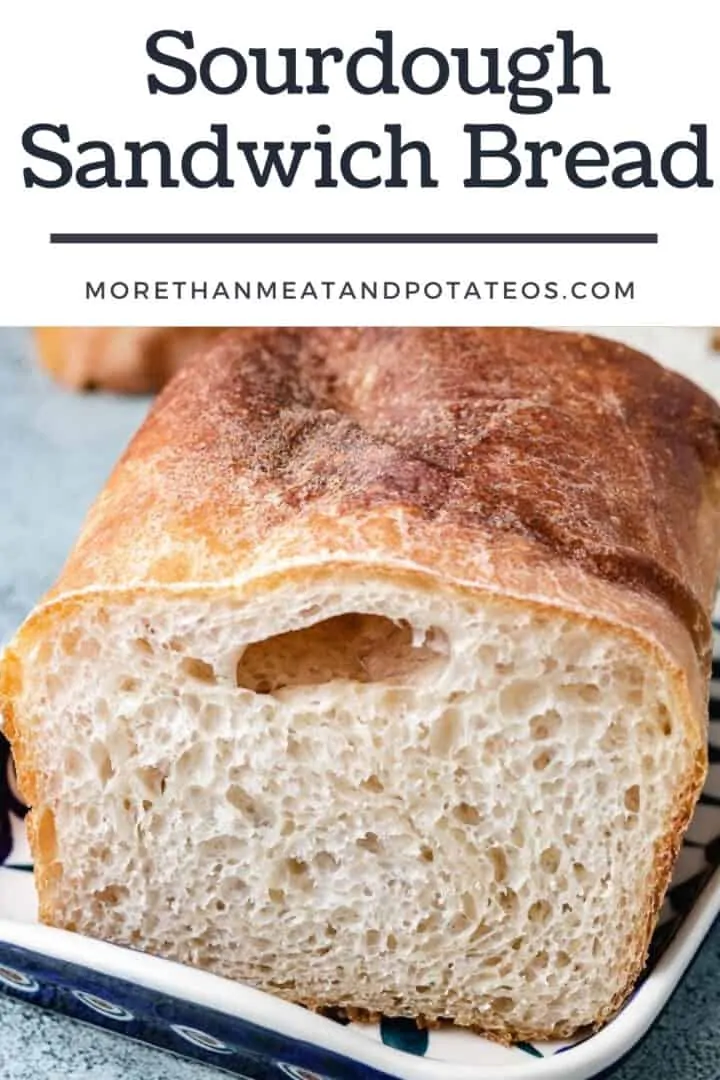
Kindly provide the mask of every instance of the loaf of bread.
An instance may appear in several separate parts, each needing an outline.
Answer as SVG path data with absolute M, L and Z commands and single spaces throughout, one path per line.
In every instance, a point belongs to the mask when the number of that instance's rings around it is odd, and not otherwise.
M 44 366 L 60 381 L 74 389 L 104 389 L 121 392 L 144 393 L 159 390 L 180 367 L 215 339 L 222 330 L 217 328 L 173 328 L 161 327 L 139 328 L 71 328 L 36 328 L 34 332 L 39 357 Z
M 225 336 L 167 386 L 97 502 L 58 583 L 20 629 L 0 668 L 0 698 L 26 798 L 43 920 L 206 968 L 308 1006 L 457 1022 L 504 1039 L 560 1037 L 605 1021 L 620 1006 L 640 973 L 675 857 L 704 778 L 711 607 L 720 551 L 720 409 L 702 391 L 627 347 L 597 338 L 524 329 L 417 329 L 273 329 Z

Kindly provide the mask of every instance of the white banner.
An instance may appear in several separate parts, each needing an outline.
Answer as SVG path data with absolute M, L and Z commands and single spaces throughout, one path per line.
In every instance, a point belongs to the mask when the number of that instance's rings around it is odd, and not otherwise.
M 354 323 L 713 324 L 720 316 L 720 281 L 714 265 L 720 245 L 720 98 L 715 87 L 718 48 L 712 0 L 688 0 L 682 5 L 521 0 L 496 4 L 446 0 L 443 4 L 269 0 L 260 5 L 223 0 L 155 0 L 147 4 L 99 4 L 93 0 L 25 0 L 4 12 L 0 92 L 0 324 L 321 324 Z

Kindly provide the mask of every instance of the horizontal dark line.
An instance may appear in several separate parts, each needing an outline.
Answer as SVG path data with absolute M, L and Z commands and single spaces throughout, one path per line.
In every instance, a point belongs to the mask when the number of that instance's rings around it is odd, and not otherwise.
M 106 233 L 50 233 L 51 244 L 215 244 L 262 245 L 383 244 L 448 245 L 518 244 L 658 244 L 658 234 L 653 233 L 340 233 Z

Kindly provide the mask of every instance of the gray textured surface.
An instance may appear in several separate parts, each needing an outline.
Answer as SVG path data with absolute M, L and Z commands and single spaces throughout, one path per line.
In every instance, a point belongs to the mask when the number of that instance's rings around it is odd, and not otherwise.
M 77 397 L 60 391 L 29 365 L 24 334 L 0 330 L 0 640 L 6 637 L 54 577 L 73 538 L 83 514 L 146 407 L 146 402 L 108 397 Z M 207 1080 L 225 1075 L 0 997 L 0 1080 Z M 613 1075 L 614 1080 L 639 1080 L 650 1076 L 663 1080 L 720 1080 L 720 928 L 715 927 L 688 976 L 647 1039 Z

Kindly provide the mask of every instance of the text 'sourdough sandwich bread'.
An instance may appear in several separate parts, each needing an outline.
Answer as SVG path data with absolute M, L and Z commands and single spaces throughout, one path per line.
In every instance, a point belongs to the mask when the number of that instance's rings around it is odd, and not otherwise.
M 638 976 L 682 834 L 704 778 L 710 608 L 718 565 L 720 522 L 720 409 L 692 384 L 619 344 L 579 335 L 516 329 L 301 329 L 226 336 L 166 388 L 103 492 L 57 585 L 22 627 L 3 659 L 0 694 L 30 817 L 42 918 L 54 924 L 196 964 L 307 1005 L 456 1021 L 502 1037 L 562 1036 L 612 1015 Z

